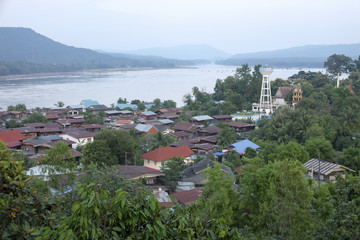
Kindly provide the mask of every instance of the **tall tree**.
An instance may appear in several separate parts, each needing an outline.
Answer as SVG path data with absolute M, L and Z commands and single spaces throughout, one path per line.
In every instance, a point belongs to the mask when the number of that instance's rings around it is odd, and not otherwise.
M 352 64 L 352 59 L 342 54 L 334 54 L 330 56 L 329 56 L 327 60 L 327 61 L 324 62 L 324 67 L 327 68 L 327 71 L 332 74 L 336 75 L 337 73 L 337 87 L 339 87 L 339 78 L 342 73 L 349 73 L 349 72 L 352 68 L 351 62 Z

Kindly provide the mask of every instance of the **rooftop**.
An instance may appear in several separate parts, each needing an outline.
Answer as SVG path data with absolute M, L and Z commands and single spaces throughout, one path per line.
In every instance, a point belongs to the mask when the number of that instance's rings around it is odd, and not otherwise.
M 178 147 L 165 147 L 159 148 L 144 154 L 140 156 L 141 158 L 158 162 L 166 161 L 167 160 L 174 157 L 188 157 L 194 154 L 196 154 L 187 146 L 182 146 Z
M 195 201 L 199 198 L 202 193 L 203 192 L 199 189 L 196 188 L 188 191 L 177 192 L 172 195 L 182 204 L 187 205 Z

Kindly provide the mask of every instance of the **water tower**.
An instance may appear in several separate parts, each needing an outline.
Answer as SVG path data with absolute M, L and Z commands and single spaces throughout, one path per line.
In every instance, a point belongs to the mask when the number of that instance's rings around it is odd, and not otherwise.
M 267 65 L 264 65 L 266 66 L 260 68 L 260 71 L 263 77 L 262 82 L 261 92 L 260 101 L 260 106 L 259 108 L 260 114 L 268 114 L 272 113 L 272 102 L 271 91 L 270 80 L 270 76 L 273 71 L 273 68 Z

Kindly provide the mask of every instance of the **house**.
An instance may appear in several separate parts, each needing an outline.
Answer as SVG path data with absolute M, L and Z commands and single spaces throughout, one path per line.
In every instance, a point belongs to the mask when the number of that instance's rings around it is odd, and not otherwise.
M 240 155 L 244 155 L 246 153 L 246 149 L 249 148 L 256 150 L 260 148 L 260 146 L 254 143 L 247 139 L 240 141 L 225 147 L 219 150 L 215 153 L 212 155 L 217 156 L 223 156 L 227 154 L 228 152 L 233 151 Z
M 117 119 L 116 125 L 120 126 L 123 125 L 130 124 L 134 124 L 134 121 L 130 120 L 123 119 L 119 119 L 118 121 Z
M 157 133 L 158 131 L 153 125 L 143 124 L 137 124 L 135 128 L 135 129 L 138 133 L 142 133 L 146 135 L 152 135 Z
M 176 131 L 178 132 L 173 132 L 169 134 L 175 137 L 180 141 L 188 139 L 192 136 L 192 134 L 188 132 L 182 131 Z
M 207 156 L 211 155 L 216 152 L 217 146 L 217 145 L 209 143 L 197 143 L 199 144 L 194 144 L 190 146 L 189 145 L 190 149 L 194 151 L 196 155 L 203 156 Z
M 217 135 L 222 129 L 216 126 L 207 126 L 209 127 L 205 127 L 198 130 L 198 136 L 206 136 Z
M 188 205 L 198 200 L 198 199 L 201 195 L 202 194 L 202 190 L 195 188 L 191 190 L 178 192 L 173 194 L 173 195 L 177 201 L 181 204 L 186 205 Z
M 151 185 L 156 184 L 159 182 L 159 178 L 160 176 L 164 176 L 164 174 L 156 170 L 154 170 L 147 168 L 143 166 L 126 165 L 122 165 L 120 166 L 115 166 L 113 167 L 119 168 L 120 171 L 119 175 L 121 178 L 125 178 L 130 180 L 143 179 L 147 185 Z
M 154 120 L 157 115 L 155 115 L 157 114 L 151 111 L 146 111 L 144 112 L 138 113 L 137 116 L 139 119 L 150 120 Z
M 211 123 L 213 119 L 213 118 L 207 115 L 203 115 L 199 116 L 194 116 L 188 120 L 190 121 L 189 122 L 193 123 L 197 125 L 204 125 L 207 121 L 207 123 Z
M 86 131 L 94 133 L 100 131 L 103 127 L 102 125 L 98 124 L 85 124 L 87 125 L 83 125 L 80 127 Z
M 175 132 L 179 131 L 183 131 L 187 132 L 191 134 L 190 137 L 195 137 L 197 136 L 197 132 L 199 128 L 199 127 L 195 125 L 192 123 L 181 122 L 177 122 L 172 128 Z
M 80 104 L 83 108 L 84 109 L 85 109 L 93 105 L 99 105 L 99 103 L 97 101 L 89 99 L 85 99 L 87 100 L 82 100 L 80 103 Z
M 82 118 L 77 118 L 73 119 L 67 119 L 63 120 L 59 120 L 56 122 L 60 124 L 64 127 L 79 127 L 86 121 Z
M 94 113 L 104 112 L 110 109 L 111 108 L 109 108 L 106 106 L 102 104 L 100 106 L 100 104 L 98 105 L 93 105 L 89 106 L 86 110 L 91 112 Z
M 79 115 L 79 114 L 84 112 L 85 107 L 82 105 L 70 105 L 66 107 L 69 113 L 69 115 L 73 116 L 75 115 Z
M 279 87 L 276 93 L 273 97 L 273 105 L 278 107 L 281 106 L 286 106 L 287 104 L 286 99 L 287 95 L 291 92 L 294 87 L 292 86 L 282 86 L 284 87 Z
M 336 184 L 336 177 L 339 176 L 345 178 L 346 174 L 346 172 L 355 172 L 355 171 L 351 169 L 341 165 L 334 163 L 332 163 L 314 158 L 312 159 L 302 165 L 307 169 L 307 176 L 313 179 L 319 180 L 322 181 L 331 181 Z
M 61 133 L 60 135 L 63 139 L 68 140 L 75 142 L 76 143 L 71 146 L 74 148 L 75 148 L 78 146 L 82 146 L 86 144 L 86 143 L 90 143 L 94 141 L 94 133 L 85 131 L 83 131 L 77 130 L 79 131 L 74 131 L 65 133 Z
M 215 121 L 215 122 L 219 123 L 217 122 L 231 122 L 232 120 L 232 116 L 228 115 L 214 115 L 216 116 L 212 116 L 212 117 Z
M 19 148 L 24 140 L 26 140 L 25 136 L 21 134 L 18 130 L 9 130 L 11 131 L 6 131 L 0 132 L 0 141 L 2 141 L 6 144 L 7 148 Z
M 197 163 L 183 170 L 181 174 L 182 174 L 182 178 L 179 182 L 176 191 L 180 191 L 189 190 L 193 189 L 197 187 L 202 187 L 207 183 L 208 179 L 203 175 L 206 169 L 211 168 L 213 168 L 214 164 L 212 160 L 208 159 L 203 159 Z M 227 174 L 232 177 L 234 177 L 234 175 L 232 171 L 228 166 L 222 165 L 221 167 L 221 171 Z
M 194 152 L 187 146 L 183 146 L 179 147 L 165 147 L 159 148 L 144 154 L 140 156 L 140 157 L 144 159 L 144 167 L 145 167 L 156 170 L 160 170 L 161 166 L 162 163 L 167 161 L 168 160 L 175 157 L 183 157 L 186 164 L 193 162 L 192 158 L 191 158 L 194 154 Z
M 242 134 L 246 137 L 248 137 L 249 133 L 255 129 L 255 125 L 254 124 L 250 124 L 241 122 L 227 122 L 226 124 L 228 125 L 235 130 L 238 134 Z
M 52 148 L 51 142 L 52 141 L 45 138 L 40 138 L 30 138 L 25 141 L 21 144 L 21 149 L 24 153 L 28 155 L 45 154 L 51 148 Z

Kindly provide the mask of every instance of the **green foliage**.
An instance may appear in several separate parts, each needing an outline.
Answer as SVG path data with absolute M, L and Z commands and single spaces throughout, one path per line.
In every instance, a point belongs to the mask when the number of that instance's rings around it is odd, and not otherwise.
M 176 187 L 178 183 L 178 181 L 182 179 L 182 175 L 181 173 L 186 167 L 186 165 L 183 158 L 179 157 L 174 157 L 162 163 L 161 168 L 160 167 L 161 172 L 165 174 L 165 176 L 161 177 L 161 182 L 166 185 L 167 185 L 172 189 L 170 190 L 175 190 Z
M 117 101 L 118 104 L 127 104 L 128 102 L 126 98 L 124 98 L 120 97 Z
M 17 128 L 21 126 L 22 126 L 22 124 L 14 119 L 11 119 L 5 123 L 6 128 Z
M 10 111 L 23 111 L 27 110 L 26 105 L 24 104 L 17 104 L 16 106 L 10 105 L 8 106 L 7 110 Z
M 138 144 L 132 136 L 128 132 L 121 130 L 112 130 L 106 129 L 96 133 L 94 137 L 94 142 L 99 140 L 104 141 L 107 147 L 110 148 L 110 152 L 111 156 L 117 159 L 118 163 L 123 165 L 126 164 L 126 161 L 134 162 L 135 156 L 138 150 Z M 84 154 L 84 158 L 86 159 L 86 154 Z M 100 151 L 106 151 L 105 149 Z
M 235 181 L 229 174 L 222 171 L 221 165 L 215 162 L 214 164 L 214 168 L 208 168 L 205 173 L 205 177 L 209 180 L 208 181 L 203 189 L 202 198 L 204 206 L 204 209 L 209 209 L 202 214 L 205 214 L 205 218 L 211 218 L 223 220 L 225 222 L 230 225 L 232 225 L 235 218 L 235 214 L 239 211 L 238 207 L 240 198 L 233 185 Z
M 313 195 L 311 190 L 311 186 L 306 179 L 301 164 L 295 161 L 275 161 L 266 165 L 252 164 L 247 165 L 240 180 L 242 183 L 242 192 L 243 196 L 240 202 L 240 208 L 249 213 L 240 215 L 238 225 L 246 224 L 251 228 L 251 232 L 255 233 L 260 239 L 271 237 L 275 239 L 308 239 L 307 232 L 313 230 L 313 221 L 312 216 L 309 212 Z
M 104 122 L 104 117 L 105 117 L 103 112 L 99 112 L 98 114 L 93 114 L 95 113 L 89 112 L 88 111 L 84 113 L 84 120 L 85 120 L 84 124 L 103 124 Z
M 234 143 L 238 140 L 240 139 L 240 137 L 233 128 L 229 127 L 228 125 L 224 125 L 222 129 L 218 135 L 217 136 L 217 143 L 220 147 L 224 147 Z
M 92 163 L 101 165 L 103 164 L 109 166 L 118 164 L 119 162 L 115 155 L 111 154 L 111 150 L 106 141 L 104 140 L 97 140 L 93 142 L 86 144 L 83 149 L 83 155 L 82 162 L 86 165 L 88 165 Z
M 343 150 L 339 160 L 339 164 L 343 165 L 352 169 L 358 172 L 359 170 L 360 172 L 360 148 L 356 148 L 350 147 L 348 148 Z
M 140 111 L 144 111 L 146 109 L 145 105 L 141 102 L 139 102 L 135 105 L 137 105 L 137 109 Z
M 308 153 L 303 146 L 293 141 L 292 141 L 285 145 L 284 144 L 278 145 L 273 153 L 269 154 L 269 157 L 270 161 L 286 160 L 287 159 L 293 160 L 297 160 L 302 163 L 304 163 L 311 159 L 310 158 Z
M 163 108 L 176 108 L 176 102 L 172 100 L 164 100 L 163 104 Z
M 63 103 L 65 102 L 59 101 L 58 102 L 54 104 L 54 106 L 59 107 L 64 107 L 65 104 Z
M 326 62 L 324 62 L 324 67 L 327 68 L 327 71 L 332 74 L 336 75 L 337 74 L 348 73 L 352 68 L 352 64 L 351 66 L 352 60 L 352 59 L 342 54 L 334 54 L 330 56 L 329 56 Z
M 44 123 L 48 122 L 48 121 L 45 116 L 41 113 L 36 112 L 34 113 L 33 113 L 26 119 L 21 122 L 23 123 Z
M 310 158 L 318 158 L 323 159 L 326 161 L 331 161 L 334 157 L 334 150 L 332 146 L 330 141 L 327 140 L 323 137 L 315 137 L 308 140 L 307 140 L 305 145 L 305 149 L 309 154 Z

